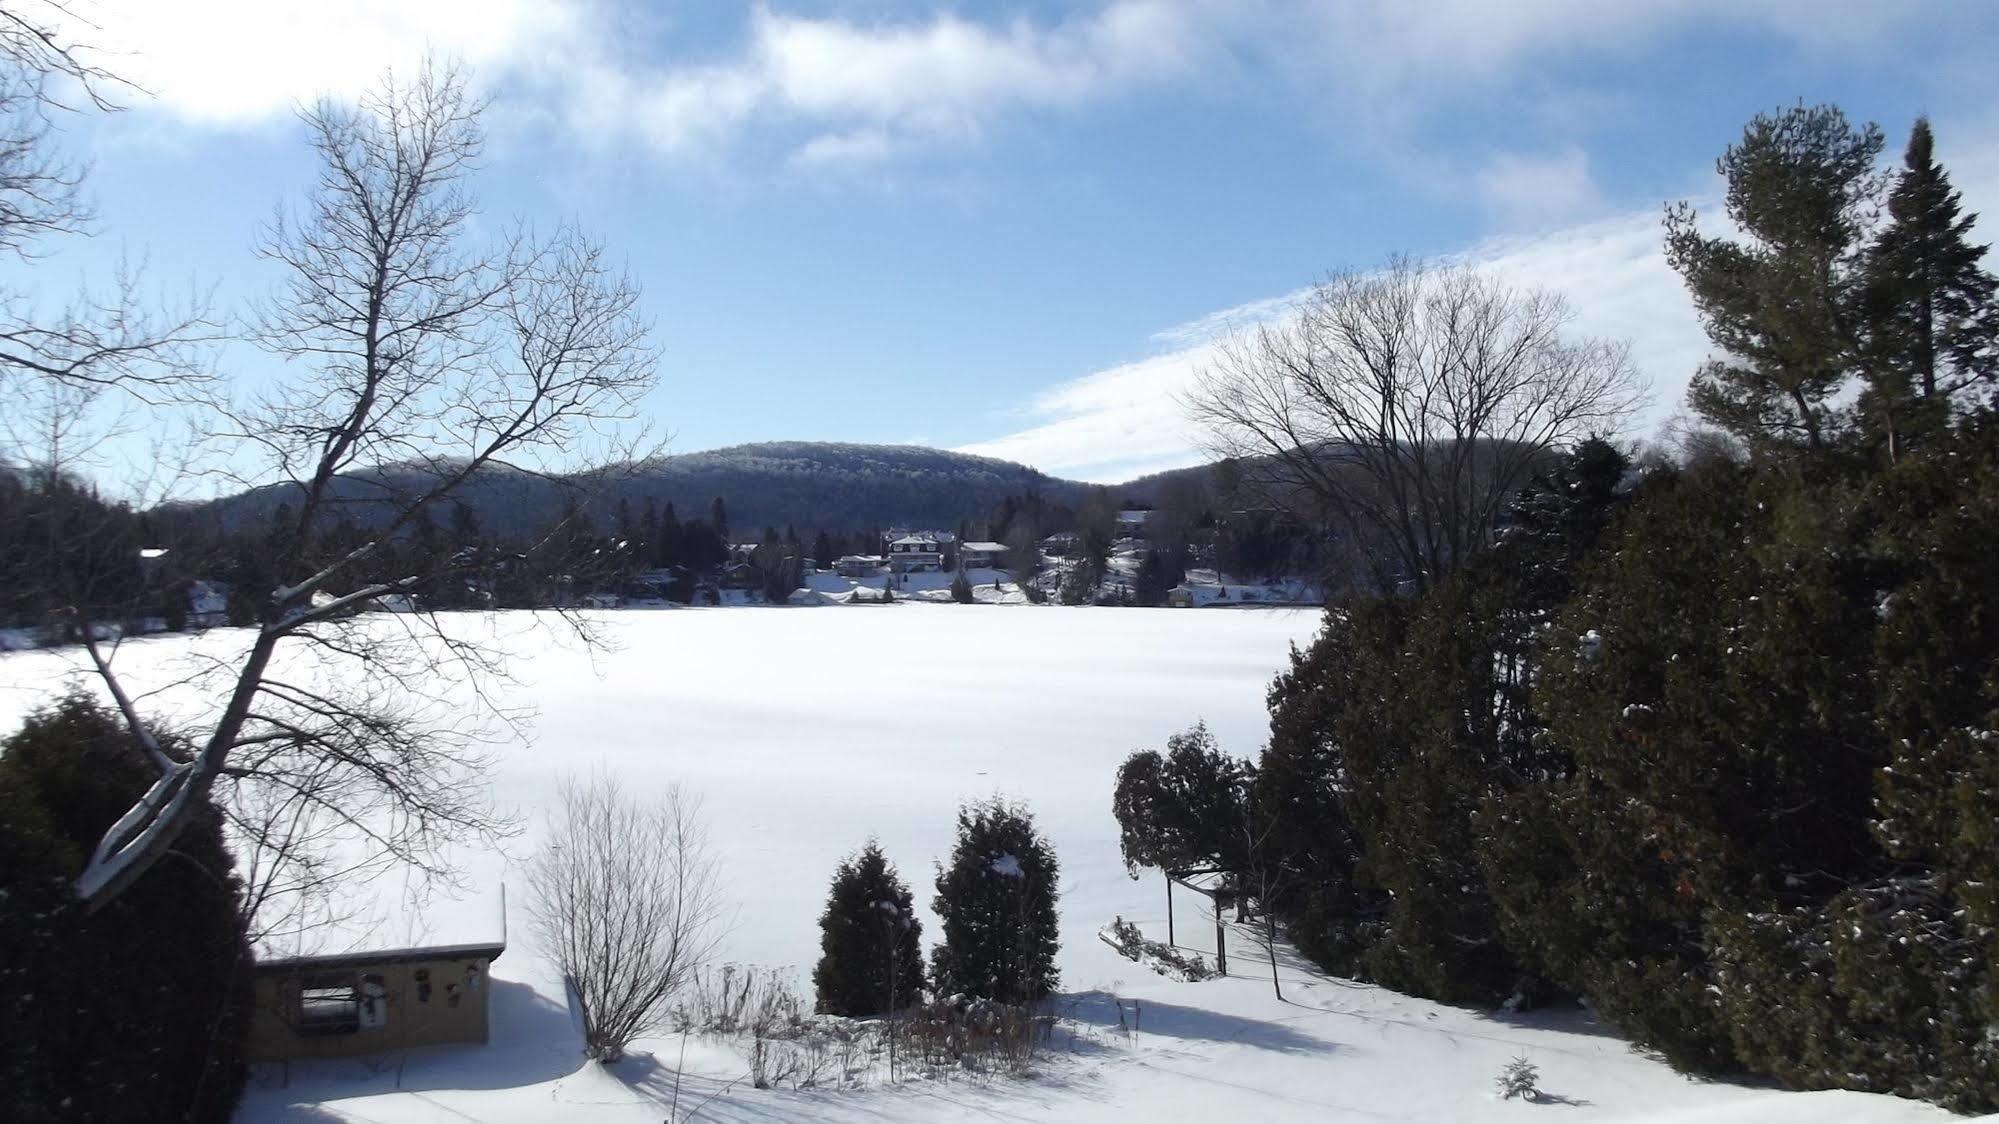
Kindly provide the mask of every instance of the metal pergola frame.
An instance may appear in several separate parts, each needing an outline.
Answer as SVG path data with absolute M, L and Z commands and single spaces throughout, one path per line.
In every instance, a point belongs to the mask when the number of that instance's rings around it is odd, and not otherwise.
M 1168 945 L 1177 948 L 1173 908 L 1173 888 L 1176 883 L 1209 899 L 1213 910 L 1216 941 L 1217 972 L 1223 976 L 1227 976 L 1227 958 L 1225 929 L 1221 913 L 1225 892 L 1221 886 L 1208 887 L 1196 884 L 1190 880 L 1200 876 L 1218 875 L 1239 876 L 1240 872 L 1221 866 L 1164 869 L 1167 905 Z

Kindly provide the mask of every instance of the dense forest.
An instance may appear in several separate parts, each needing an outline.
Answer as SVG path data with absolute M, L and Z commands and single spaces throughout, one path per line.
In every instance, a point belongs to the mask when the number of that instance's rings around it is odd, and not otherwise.
M 1800 106 L 1757 118 L 1719 160 L 1734 237 L 1708 235 L 1687 206 L 1667 212 L 1667 246 L 1721 355 L 1696 376 L 1690 402 L 1709 430 L 1675 457 L 1634 461 L 1608 442 L 1584 442 L 1518 496 L 1495 542 L 1417 592 L 1347 596 L 1330 605 L 1323 631 L 1270 689 L 1271 739 L 1257 762 L 1233 760 L 1200 731 L 1125 764 L 1115 798 L 1129 862 L 1165 866 L 1220 862 L 1325 969 L 1450 1002 L 1519 1005 L 1581 999 L 1617 1029 L 1690 1071 L 1766 1073 L 1793 1085 L 1893 1092 L 1972 1112 L 1999 1108 L 1999 944 L 1999 573 L 1988 553 L 1999 532 L 1999 307 L 1972 228 L 1919 120 L 1893 176 L 1876 173 L 1884 135 L 1828 107 Z

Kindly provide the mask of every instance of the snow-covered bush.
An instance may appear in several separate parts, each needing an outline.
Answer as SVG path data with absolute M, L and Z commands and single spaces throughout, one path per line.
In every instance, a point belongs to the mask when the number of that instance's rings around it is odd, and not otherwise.
M 1100 939 L 1124 956 L 1163 975 L 1184 981 L 1193 982 L 1214 978 L 1217 974 L 1198 953 L 1187 953 L 1163 942 L 1146 938 L 1135 923 L 1125 921 L 1120 917 L 1099 931 Z

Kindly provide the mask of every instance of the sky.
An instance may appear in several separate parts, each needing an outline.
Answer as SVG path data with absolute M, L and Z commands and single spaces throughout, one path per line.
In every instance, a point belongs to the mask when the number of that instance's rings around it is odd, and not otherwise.
M 1371 268 L 1395 253 L 1476 260 L 1520 285 L 1553 288 L 1572 302 L 1576 333 L 1627 338 L 1653 393 L 1630 435 L 1643 438 L 1678 409 L 1687 378 L 1706 352 L 1697 319 L 1661 254 L 1660 207 L 1670 199 L 1714 203 L 1714 159 L 1755 112 L 1827 100 L 1887 129 L 1892 158 L 1917 114 L 1932 117 L 1941 156 L 1973 207 L 1999 205 L 1999 3 L 1854 0 L 1118 0 L 984 4 L 946 0 L 696 0 L 672 5 L 605 0 L 343 0 L 73 0 L 76 33 L 141 88 L 118 114 L 65 117 L 65 143 L 89 161 L 100 230 L 37 261 L 34 287 L 52 294 L 104 282 L 119 256 L 146 262 L 156 283 L 210 290 L 225 310 L 267 293 L 275 278 L 251 250 L 260 223 L 301 197 L 314 172 L 294 110 L 315 97 L 351 98 L 429 54 L 462 61 L 489 98 L 487 156 L 476 181 L 484 221 L 575 222 L 607 245 L 643 286 L 663 365 L 646 410 L 679 452 L 770 439 L 916 443 L 1018 460 L 1057 475 L 1110 482 L 1203 459 L 1177 401 L 1219 327 L 1266 314 L 1332 270 Z M 284 374 L 268 357 L 238 346 L 219 359 L 243 393 Z

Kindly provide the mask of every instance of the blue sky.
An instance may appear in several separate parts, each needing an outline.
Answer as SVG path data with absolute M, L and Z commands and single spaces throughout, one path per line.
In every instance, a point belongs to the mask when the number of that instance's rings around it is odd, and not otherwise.
M 995 5 L 907 0 L 646 5 L 605 0 L 366 0 L 337 4 L 103 0 L 78 5 L 113 64 L 148 87 L 121 115 L 65 122 L 71 146 L 91 160 L 103 234 L 36 265 L 36 285 L 52 293 L 104 275 L 119 251 L 148 258 L 155 278 L 213 286 L 225 308 L 262 292 L 272 278 L 249 252 L 256 225 L 306 184 L 312 170 L 290 107 L 321 93 L 346 98 L 429 50 L 465 60 L 494 99 L 480 190 L 487 213 L 549 224 L 573 218 L 623 257 L 643 285 L 665 359 L 650 409 L 681 451 L 774 438 L 928 443 L 1004 456 L 1062 474 L 1110 481 L 1200 457 L 1172 397 L 1201 362 L 1206 330 L 1344 267 L 1367 267 L 1394 252 L 1468 256 L 1571 297 L 1580 331 L 1629 337 L 1656 390 L 1638 436 L 1671 411 L 1703 347 L 1692 315 L 1657 250 L 1660 201 L 1712 193 L 1712 160 L 1752 113 L 1796 100 L 1831 100 L 1888 128 L 1892 153 L 1919 112 L 1936 121 L 1942 153 L 1975 206 L 1999 198 L 1998 4 L 1781 0 L 1432 0 L 1123 0 Z M 246 390 L 271 374 L 258 354 L 232 348 L 228 372 Z

